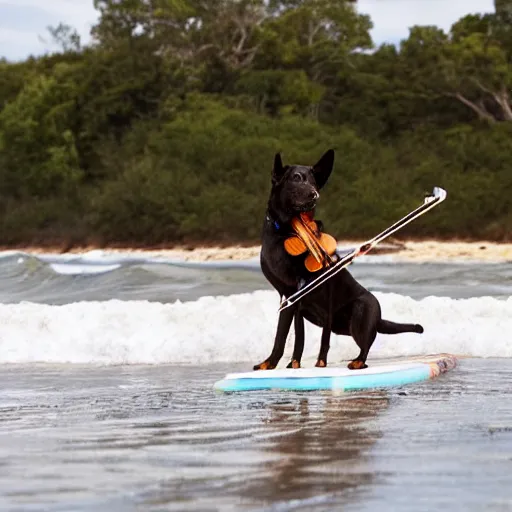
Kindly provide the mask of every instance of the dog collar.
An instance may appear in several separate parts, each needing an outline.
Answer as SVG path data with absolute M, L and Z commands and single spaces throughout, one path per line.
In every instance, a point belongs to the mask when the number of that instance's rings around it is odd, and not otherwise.
M 271 218 L 269 214 L 267 214 L 267 221 L 271 222 L 277 231 L 279 231 L 281 226 L 280 225 L 277 221 Z

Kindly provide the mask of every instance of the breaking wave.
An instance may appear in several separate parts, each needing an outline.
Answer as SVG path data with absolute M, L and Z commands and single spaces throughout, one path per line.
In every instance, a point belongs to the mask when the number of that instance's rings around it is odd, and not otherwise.
M 223 362 L 259 362 L 270 353 L 277 321 L 278 296 L 275 292 L 263 290 L 250 293 L 215 297 L 203 297 L 194 301 L 169 303 L 114 300 L 53 305 L 30 303 L 0 304 L 0 363 L 29 363 L 36 362 L 59 363 L 138 364 L 201 364 Z M 457 299 L 430 296 L 419 300 L 393 293 L 376 293 L 382 305 L 383 317 L 396 321 L 421 323 L 425 328 L 425 334 L 378 335 L 369 358 L 408 356 L 443 352 L 476 357 L 512 357 L 512 297 L 502 300 L 492 297 Z M 349 359 L 357 355 L 358 349 L 349 337 L 333 336 L 329 360 L 333 362 Z M 314 360 L 319 347 L 320 329 L 307 323 L 305 361 Z M 293 327 L 281 366 L 292 353 Z

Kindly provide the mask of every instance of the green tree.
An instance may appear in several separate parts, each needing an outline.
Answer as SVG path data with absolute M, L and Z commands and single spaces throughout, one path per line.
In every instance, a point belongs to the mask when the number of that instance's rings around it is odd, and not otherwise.
M 439 184 L 449 190 L 449 202 L 399 235 L 510 239 L 512 231 L 511 83 L 512 49 L 511 0 L 495 0 L 495 12 L 463 16 L 446 32 L 435 26 L 416 26 L 399 46 L 384 44 L 374 49 L 370 34 L 372 20 L 358 12 L 357 2 L 340 0 L 94 0 L 99 16 L 90 46 L 83 47 L 74 29 L 62 24 L 49 30 L 60 49 L 51 54 L 17 63 L 0 60 L 0 236 L 4 244 L 49 243 L 117 243 L 141 245 L 182 242 L 258 242 L 268 192 L 270 169 L 274 153 L 281 150 L 287 162 L 311 164 L 331 146 L 337 151 L 336 169 L 323 193 L 317 214 L 338 239 L 371 236 L 410 209 L 424 192 Z
M 47 197 L 57 194 L 68 193 L 75 189 L 82 175 L 80 168 L 73 134 L 69 127 L 74 108 L 73 95 L 73 84 L 59 82 L 59 71 L 54 78 L 39 77 L 27 83 L 13 102 L 7 103 L 0 114 L 0 194 L 5 198 L 15 198 L 28 200 L 34 197 Z

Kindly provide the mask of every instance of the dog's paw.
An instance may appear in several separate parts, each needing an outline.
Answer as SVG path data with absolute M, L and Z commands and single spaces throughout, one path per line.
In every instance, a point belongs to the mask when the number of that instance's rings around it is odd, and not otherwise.
M 253 370 L 257 371 L 258 370 L 268 370 L 275 369 L 275 365 L 272 365 L 269 360 L 267 360 L 257 365 L 256 364 L 253 368 Z
M 363 361 L 358 360 L 354 360 L 349 363 L 347 367 L 351 370 L 359 370 L 364 369 L 368 367 Z
M 288 369 L 297 369 L 301 368 L 301 366 L 300 361 L 293 359 L 287 366 Z
M 419 334 L 420 334 L 424 333 L 424 329 L 422 325 L 418 324 L 416 324 L 414 333 L 415 332 Z
M 327 367 L 327 362 L 325 360 L 319 359 L 318 359 L 314 367 L 323 368 Z

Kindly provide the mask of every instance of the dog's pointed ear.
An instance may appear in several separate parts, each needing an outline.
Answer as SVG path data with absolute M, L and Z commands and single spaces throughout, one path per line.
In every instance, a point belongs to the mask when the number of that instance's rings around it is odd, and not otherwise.
M 275 184 L 280 181 L 284 173 L 284 168 L 281 157 L 280 153 L 276 153 L 274 159 L 274 164 L 272 172 L 272 183 Z
M 333 169 L 334 161 L 334 149 L 329 149 L 320 159 L 313 167 L 313 171 L 318 189 L 320 189 L 326 184 Z

